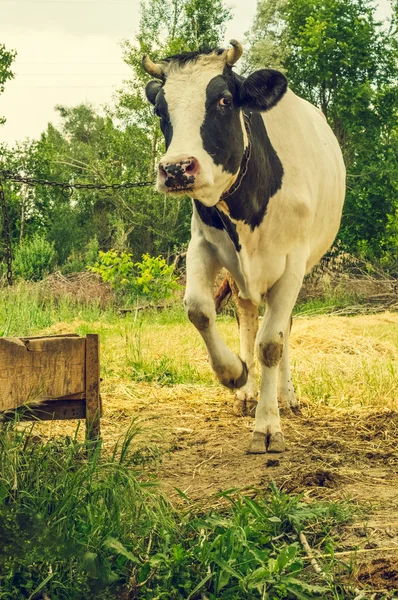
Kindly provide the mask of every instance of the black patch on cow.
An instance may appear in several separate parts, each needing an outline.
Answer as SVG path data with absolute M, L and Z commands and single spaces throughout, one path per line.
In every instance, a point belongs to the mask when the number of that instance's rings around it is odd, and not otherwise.
M 240 118 L 240 110 L 236 105 L 235 96 L 231 90 L 224 75 L 219 75 L 210 80 L 206 89 L 206 95 L 205 116 L 200 131 L 205 151 L 210 155 L 216 165 L 221 165 L 224 171 L 234 174 L 238 171 L 243 153 L 244 147 L 243 133 Z M 225 107 L 220 105 L 220 99 L 227 98 L 232 104 Z
M 194 199 L 195 206 L 199 216 L 203 223 L 209 227 L 213 227 L 219 230 L 223 230 L 224 226 L 219 214 L 218 210 L 214 207 L 208 207 L 203 204 L 198 200 Z
M 271 69 L 263 69 L 255 72 L 248 76 L 242 83 L 240 87 L 239 100 L 240 105 L 248 110 L 263 111 L 267 111 L 277 104 L 286 92 L 288 85 L 286 77 L 278 71 Z
M 199 51 L 185 52 L 166 57 L 160 62 L 175 62 L 182 66 L 190 62 L 196 62 L 201 55 L 208 55 L 214 53 L 218 55 L 222 54 L 226 50 L 219 48 L 215 49 L 206 47 L 203 47 L 198 50 Z
M 235 247 L 235 248 L 238 253 L 241 249 L 241 245 L 239 242 L 239 237 L 236 226 L 226 214 L 216 208 L 223 225 Z
M 219 230 L 225 230 L 233 243 L 237 252 L 241 251 L 241 246 L 239 242 L 239 237 L 236 226 L 227 215 L 223 213 L 216 207 L 208 207 L 204 205 L 198 200 L 195 199 L 194 201 L 197 212 L 202 222 L 209 227 L 213 227 Z
M 145 90 L 146 96 L 150 103 L 154 105 L 156 104 L 156 98 L 159 92 L 163 85 L 162 83 L 157 80 L 152 80 L 147 83 Z
M 225 201 L 228 207 L 231 218 L 235 220 L 242 220 L 253 230 L 261 224 L 265 216 L 270 198 L 281 188 L 283 176 L 283 166 L 269 139 L 264 123 L 260 113 L 253 112 L 251 122 L 251 137 L 252 149 L 247 171 L 239 188 L 228 197 Z
M 163 88 L 161 88 L 158 93 L 156 97 L 155 106 L 155 114 L 160 117 L 160 127 L 165 139 L 166 150 L 168 148 L 172 140 L 173 132 L 173 128 L 170 119 L 169 113 L 168 106 Z

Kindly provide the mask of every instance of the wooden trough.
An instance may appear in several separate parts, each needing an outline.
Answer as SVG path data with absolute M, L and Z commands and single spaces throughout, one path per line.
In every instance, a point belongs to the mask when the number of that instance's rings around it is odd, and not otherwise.
M 88 334 L 85 338 L 72 334 L 58 336 L 19 338 L 0 338 L 0 420 L 12 420 L 17 413 L 20 420 L 52 420 L 85 419 L 87 436 L 91 441 L 100 437 L 100 423 L 101 409 L 99 363 L 99 338 L 97 334 Z

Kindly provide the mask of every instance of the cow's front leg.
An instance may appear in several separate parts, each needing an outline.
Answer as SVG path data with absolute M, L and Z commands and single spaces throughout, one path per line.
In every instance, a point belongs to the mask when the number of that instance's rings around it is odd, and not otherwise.
M 246 384 L 248 372 L 246 365 L 238 356 L 229 349 L 221 337 L 216 327 L 216 313 L 213 295 L 213 287 L 216 274 L 220 269 L 220 265 L 211 246 L 203 239 L 192 239 L 189 245 L 187 256 L 187 282 L 184 303 L 185 309 L 189 319 L 197 329 L 205 342 L 209 355 L 212 368 L 222 384 L 231 389 L 239 388 Z
M 290 321 L 285 333 L 284 340 L 284 346 L 281 361 L 279 367 L 278 398 L 279 408 L 286 408 L 291 409 L 294 411 L 299 408 L 299 404 L 295 392 L 292 380 L 289 357 L 290 343 L 290 335 L 292 323 L 292 317 Z
M 258 330 L 258 307 L 247 299 L 242 299 L 239 295 L 239 290 L 235 282 L 233 282 L 233 295 L 237 307 L 239 318 L 239 326 L 241 357 L 246 364 L 248 369 L 248 376 L 246 384 L 238 390 L 235 395 L 234 412 L 239 415 L 246 416 L 244 415 L 254 416 L 257 403 L 258 390 L 257 386 L 254 359 L 254 351 L 256 335 Z
M 288 260 L 285 272 L 279 281 L 272 287 L 267 296 L 267 309 L 261 327 L 257 336 L 256 345 L 258 357 L 261 365 L 262 377 L 259 402 L 256 410 L 254 431 L 252 440 L 249 449 L 250 453 L 283 452 L 285 448 L 284 439 L 281 426 L 277 395 L 279 366 L 284 349 L 285 335 L 289 325 L 289 320 L 301 286 L 305 271 L 304 267 L 305 263 L 299 264 L 290 264 Z

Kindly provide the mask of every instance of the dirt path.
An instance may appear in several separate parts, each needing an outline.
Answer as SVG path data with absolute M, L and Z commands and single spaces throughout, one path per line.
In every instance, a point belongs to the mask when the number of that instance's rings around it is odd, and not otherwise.
M 199 396 L 182 387 L 178 391 L 159 389 L 156 402 L 141 400 L 138 406 L 120 409 L 120 405 L 109 403 L 104 420 L 106 438 L 114 442 L 116 428 L 119 432 L 138 409 L 144 423 L 148 420 L 142 435 L 142 445 L 160 447 L 162 454 L 158 475 L 168 496 L 178 501 L 179 495 L 176 488 L 183 491 L 191 500 L 207 505 L 217 504 L 217 492 L 233 488 L 251 488 L 266 489 L 272 480 L 287 492 L 302 493 L 308 498 L 330 500 L 350 499 L 365 508 L 366 516 L 347 528 L 339 545 L 339 551 L 362 550 L 357 556 L 358 582 L 371 583 L 375 589 L 398 590 L 398 412 L 374 412 L 370 413 L 303 406 L 300 415 L 284 415 L 283 422 L 288 449 L 284 454 L 246 455 L 246 451 L 253 420 L 234 416 L 231 412 L 231 404 L 228 392 L 215 388 L 204 404 Z
M 338 543 L 339 550 L 348 553 L 357 548 L 357 582 L 370 582 L 375 590 L 398 591 L 398 417 L 397 404 L 398 316 L 394 313 L 349 318 L 324 316 L 313 319 L 298 319 L 293 329 L 292 344 L 295 377 L 303 403 L 300 415 L 284 415 L 282 420 L 288 450 L 282 455 L 246 455 L 254 420 L 232 415 L 232 394 L 209 378 L 204 385 L 181 384 L 168 387 L 132 379 L 131 355 L 129 351 L 132 335 L 101 325 L 104 339 L 102 396 L 104 409 L 101 427 L 105 448 L 112 448 L 137 416 L 143 428 L 138 441 L 142 448 L 142 457 L 153 454 L 159 457 L 158 477 L 169 497 L 178 502 L 182 500 L 176 489 L 182 490 L 191 500 L 205 506 L 218 505 L 217 493 L 233 488 L 266 490 L 272 480 L 287 492 L 303 494 L 305 498 L 335 501 L 350 499 L 361 507 L 364 517 L 347 527 Z M 205 350 L 199 339 L 184 324 L 155 326 L 142 330 L 141 345 L 154 365 L 165 354 L 183 369 L 186 360 L 202 373 L 209 371 Z M 41 426 L 48 436 L 74 432 L 75 422 Z M 220 327 L 232 347 L 237 344 L 237 334 L 232 323 L 221 323 Z M 77 324 L 58 324 L 53 333 L 75 331 Z M 343 554 L 348 564 L 353 554 Z

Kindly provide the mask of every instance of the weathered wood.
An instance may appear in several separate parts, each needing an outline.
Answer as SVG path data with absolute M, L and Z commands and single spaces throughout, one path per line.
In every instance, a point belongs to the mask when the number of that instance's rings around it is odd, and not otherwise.
M 86 339 L 86 350 L 85 355 L 86 363 L 85 376 L 86 425 L 87 429 L 87 437 L 92 440 L 97 440 L 100 436 L 100 424 L 101 410 L 100 387 L 100 374 L 99 351 L 99 336 L 96 334 L 87 334 Z
M 48 400 L 85 392 L 85 353 L 86 339 L 78 336 L 63 336 L 28 338 L 0 338 L 0 411 L 14 409 L 24 404 L 35 404 Z
M 86 404 L 84 398 L 80 399 L 67 399 L 60 399 L 44 401 L 39 406 L 20 406 L 15 410 L 6 412 L 0 415 L 0 420 L 7 421 L 11 421 L 17 418 L 19 421 L 43 420 L 57 420 L 86 419 Z

